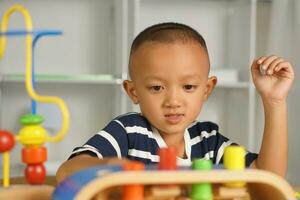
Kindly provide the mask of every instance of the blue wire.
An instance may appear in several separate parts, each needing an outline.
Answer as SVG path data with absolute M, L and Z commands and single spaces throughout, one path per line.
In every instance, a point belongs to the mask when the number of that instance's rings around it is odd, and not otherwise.
M 36 89 L 35 70 L 35 48 L 38 40 L 43 36 L 51 36 L 62 35 L 62 31 L 52 30 L 36 30 L 28 32 L 29 31 L 19 30 L 11 30 L 4 32 L 0 32 L 0 36 L 4 35 L 7 36 L 25 36 L 28 34 L 34 35 L 33 36 L 34 38 L 32 42 L 32 81 L 33 89 Z M 36 114 L 36 101 L 32 99 L 31 100 L 31 112 L 32 114 Z

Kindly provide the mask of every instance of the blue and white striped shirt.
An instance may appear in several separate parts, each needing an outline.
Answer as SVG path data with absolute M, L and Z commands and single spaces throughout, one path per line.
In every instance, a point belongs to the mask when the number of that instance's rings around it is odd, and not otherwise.
M 89 139 L 83 146 L 77 147 L 73 150 L 71 157 L 84 153 L 90 154 L 99 158 L 110 157 L 127 158 L 131 160 L 137 160 L 149 164 L 157 163 L 160 159 L 156 151 L 160 148 L 167 147 L 167 146 L 157 129 L 153 127 L 145 117 L 138 113 L 127 113 L 129 114 L 121 115 L 113 120 L 102 130 Z M 190 166 L 193 159 L 200 158 L 211 159 L 215 165 L 223 163 L 223 153 L 226 146 L 233 144 L 230 140 L 219 133 L 217 125 L 211 122 L 194 122 L 185 130 L 184 137 L 186 158 L 177 158 L 177 162 L 179 166 Z M 253 160 L 257 159 L 257 154 L 247 152 L 246 157 L 246 165 L 249 166 Z

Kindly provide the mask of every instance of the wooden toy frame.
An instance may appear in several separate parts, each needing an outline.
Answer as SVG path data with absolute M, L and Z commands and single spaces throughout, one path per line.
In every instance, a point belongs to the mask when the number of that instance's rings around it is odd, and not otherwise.
M 93 199 L 104 200 L 105 192 L 111 188 L 130 184 L 157 185 L 174 183 L 179 184 L 184 184 L 203 183 L 208 182 L 214 184 L 218 184 L 237 181 L 243 181 L 247 183 L 251 199 L 258 200 L 262 199 L 266 200 L 270 199 L 275 200 L 295 200 L 294 192 L 291 186 L 282 178 L 272 173 L 261 170 L 249 169 L 238 171 L 233 171 L 218 169 L 219 170 L 205 171 L 179 170 L 180 171 L 155 171 L 151 170 L 147 171 L 134 171 L 130 172 L 124 171 L 115 172 L 104 175 L 102 173 L 98 176 L 101 176 L 90 181 L 79 190 L 74 199 L 77 200 L 89 200 Z M 54 196 L 54 199 L 61 199 Z

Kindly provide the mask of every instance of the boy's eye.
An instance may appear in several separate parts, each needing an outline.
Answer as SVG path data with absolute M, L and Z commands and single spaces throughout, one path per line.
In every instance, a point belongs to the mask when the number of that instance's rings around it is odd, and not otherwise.
M 158 85 L 154 86 L 152 86 L 151 85 L 150 90 L 156 91 L 154 92 L 157 92 L 163 89 L 163 87 Z
M 196 89 L 197 86 L 196 85 L 192 85 L 188 84 L 189 85 L 185 85 L 183 86 L 184 90 L 189 91 L 194 91 L 192 90 Z

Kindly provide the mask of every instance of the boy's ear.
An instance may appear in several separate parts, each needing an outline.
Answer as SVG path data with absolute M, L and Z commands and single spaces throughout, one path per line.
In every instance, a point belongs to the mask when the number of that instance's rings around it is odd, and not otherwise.
M 133 82 L 129 80 L 125 80 L 124 82 L 123 80 L 123 87 L 126 92 L 131 99 L 134 104 L 138 104 L 139 103 L 137 94 L 136 93 L 136 92 Z
M 217 78 L 216 76 L 212 76 L 208 78 L 205 91 L 204 97 L 204 101 L 206 101 L 212 92 L 217 83 Z

